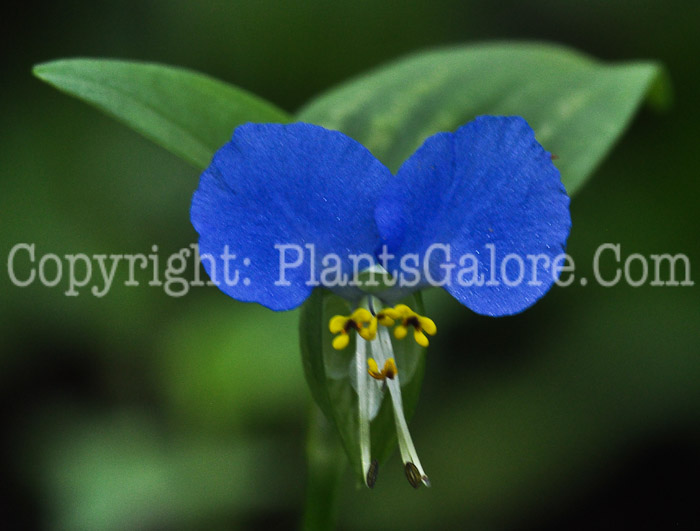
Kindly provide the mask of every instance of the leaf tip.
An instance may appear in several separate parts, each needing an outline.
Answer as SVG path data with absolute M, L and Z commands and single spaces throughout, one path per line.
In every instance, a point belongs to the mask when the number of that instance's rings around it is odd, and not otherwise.
M 42 80 L 46 80 L 46 75 L 47 67 L 52 63 L 48 62 L 43 63 L 39 63 L 32 66 L 31 72 L 34 76 Z
M 663 112 L 667 111 L 672 107 L 674 102 L 673 85 L 669 71 L 662 63 L 654 63 L 655 73 L 647 89 L 646 100 L 647 105 L 658 112 Z
M 35 64 L 31 70 L 32 74 L 37 78 L 48 83 L 53 84 L 52 80 L 61 67 L 67 62 L 72 60 L 68 59 L 59 59 Z

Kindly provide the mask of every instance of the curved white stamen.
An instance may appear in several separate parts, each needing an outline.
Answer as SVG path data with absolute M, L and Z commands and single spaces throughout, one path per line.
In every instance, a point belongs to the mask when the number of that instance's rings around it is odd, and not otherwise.
M 367 370 L 367 363 L 366 348 L 367 342 L 358 336 L 356 339 L 356 349 L 355 360 L 357 380 L 358 408 L 359 412 L 358 421 L 362 469 L 364 473 L 366 475 L 370 467 L 370 417 L 371 413 L 370 408 L 369 385 L 372 385 L 369 381 L 370 377 Z M 365 475 L 365 482 L 368 480 Z
M 404 463 L 410 462 L 414 464 L 421 476 L 421 480 L 426 486 L 430 485 L 428 478 L 423 469 L 414 446 L 405 418 L 402 400 L 400 382 L 400 366 L 398 372 L 393 379 L 389 379 L 385 380 L 387 386 L 392 400 L 399 447 Z M 388 330 L 384 327 L 380 327 L 378 331 L 378 340 L 371 345 L 372 353 L 379 366 L 383 366 L 387 359 L 393 357 L 393 350 Z

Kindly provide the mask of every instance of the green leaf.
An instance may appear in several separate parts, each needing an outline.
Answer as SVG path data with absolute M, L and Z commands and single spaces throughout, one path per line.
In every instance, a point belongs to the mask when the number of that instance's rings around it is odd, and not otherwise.
M 229 139 L 235 127 L 248 121 L 269 122 L 287 122 L 290 118 L 286 113 L 266 101 L 243 90 L 201 74 L 183 69 L 155 64 L 98 59 L 66 59 L 34 66 L 33 73 L 42 80 L 71 95 L 88 102 L 133 128 L 148 138 L 199 168 L 208 166 L 214 152 Z
M 300 344 L 305 376 L 314 399 L 329 421 L 335 425 L 348 457 L 351 467 L 362 483 L 366 473 L 361 466 L 358 420 L 358 397 L 352 386 L 348 368 L 354 359 L 354 337 L 346 349 L 339 351 L 333 349 L 331 345 L 333 336 L 327 328 L 331 317 L 338 314 L 347 315 L 351 313 L 350 305 L 342 298 L 322 289 L 316 289 L 302 307 L 300 318 Z M 392 339 L 395 360 L 399 370 L 404 408 L 407 420 L 411 417 L 417 403 L 423 378 L 426 350 L 410 340 L 399 341 Z M 378 413 L 371 423 L 372 457 L 382 463 L 389 457 L 396 444 L 396 432 L 391 402 L 387 392 Z M 421 314 L 423 310 L 420 294 L 414 294 L 404 302 Z
M 598 62 L 570 49 L 552 45 L 531 43 L 490 43 L 423 52 L 382 67 L 331 90 L 308 103 L 297 115 L 299 119 L 342 131 L 365 145 L 394 172 L 428 136 L 441 131 L 450 131 L 482 114 L 523 116 L 533 128 L 540 143 L 559 158 L 555 161 L 568 191 L 571 195 L 583 184 L 628 124 L 635 110 L 648 94 L 652 105 L 662 107 L 669 102 L 669 90 L 660 67 L 656 64 L 639 62 L 614 65 Z

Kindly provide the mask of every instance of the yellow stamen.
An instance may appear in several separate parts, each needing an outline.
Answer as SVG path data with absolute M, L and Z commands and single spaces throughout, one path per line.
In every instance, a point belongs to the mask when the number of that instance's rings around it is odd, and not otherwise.
M 347 321 L 346 317 L 340 315 L 336 315 L 330 319 L 329 324 L 329 328 L 331 333 L 336 334 L 342 332 Z
M 392 308 L 385 308 L 382 312 L 385 320 L 398 321 L 399 323 L 394 330 L 394 336 L 400 340 L 407 336 L 407 326 L 413 326 L 414 330 L 414 339 L 421 346 L 426 347 L 429 345 L 429 341 L 425 334 L 432 335 L 436 334 L 437 328 L 433 320 L 427 317 L 419 315 L 405 304 L 399 304 Z M 380 325 L 384 323 L 380 319 Z
M 392 308 L 387 308 L 380 311 L 376 316 L 379 323 L 384 326 L 390 326 L 394 325 L 395 321 L 398 317 L 397 312 Z
M 368 361 L 368 373 L 374 378 L 379 380 L 383 379 L 380 371 L 376 362 L 373 358 L 368 358 L 367 363 Z
M 336 315 L 331 318 L 329 322 L 329 329 L 332 334 L 339 334 L 332 340 L 332 346 L 337 350 L 341 350 L 347 347 L 349 343 L 349 331 L 354 329 L 362 338 L 369 341 L 376 337 L 377 329 L 377 320 L 366 308 L 358 308 L 349 316 Z
M 346 348 L 350 341 L 349 332 L 354 329 L 362 339 L 369 341 L 376 339 L 378 325 L 389 327 L 395 324 L 394 335 L 399 340 L 405 338 L 408 332 L 408 327 L 412 326 L 414 330 L 413 337 L 420 346 L 426 347 L 430 344 L 426 334 L 435 335 L 438 329 L 432 319 L 418 314 L 405 304 L 399 304 L 392 308 L 388 307 L 383 309 L 375 316 L 365 308 L 357 308 L 350 316 L 336 315 L 329 320 L 329 329 L 331 333 L 336 335 L 332 343 L 333 348 L 340 350 Z
M 383 381 L 387 379 L 394 379 L 394 378 L 398 372 L 394 359 L 392 358 L 387 359 L 382 370 L 380 371 L 376 362 L 373 358 L 368 358 L 368 373 L 372 378 Z
M 395 328 L 394 333 L 395 337 L 400 340 L 404 338 L 407 334 L 407 328 L 403 325 L 399 325 Z
M 423 316 L 417 316 L 420 326 L 422 330 L 431 335 L 435 335 L 437 331 L 437 327 L 433 320 L 427 317 Z
M 349 343 L 349 336 L 345 331 L 343 333 L 335 337 L 332 342 L 333 349 L 340 350 L 346 348 Z
M 377 332 L 377 319 L 374 317 L 372 317 L 366 327 L 362 327 L 358 332 L 362 338 L 369 341 L 375 339 Z
M 426 347 L 428 347 L 429 343 L 428 339 L 422 331 L 418 329 L 414 329 L 414 338 L 417 343 L 421 346 L 425 348 Z
M 397 375 L 398 371 L 394 358 L 390 358 L 386 360 L 384 367 L 382 371 L 386 378 L 393 380 L 396 375 Z

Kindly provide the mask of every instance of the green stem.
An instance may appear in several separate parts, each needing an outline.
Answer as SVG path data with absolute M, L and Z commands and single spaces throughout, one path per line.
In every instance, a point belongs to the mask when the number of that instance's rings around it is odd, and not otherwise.
M 345 469 L 346 461 L 345 452 L 333 426 L 329 423 L 322 412 L 316 404 L 312 404 L 310 416 L 306 447 L 307 467 L 306 495 L 302 529 L 310 531 L 332 530 L 335 524 L 337 505 L 337 497 L 342 476 Z

